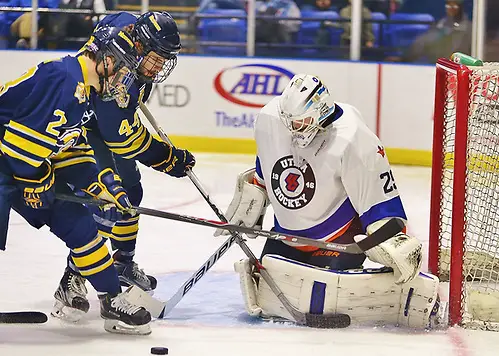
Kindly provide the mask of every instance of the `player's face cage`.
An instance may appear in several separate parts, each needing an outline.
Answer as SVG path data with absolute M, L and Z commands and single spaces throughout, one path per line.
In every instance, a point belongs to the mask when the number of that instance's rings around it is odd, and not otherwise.
M 123 51 L 115 41 L 112 41 L 105 49 L 101 51 L 101 57 L 104 68 L 104 76 L 101 76 L 101 85 L 102 89 L 100 95 L 103 101 L 110 101 L 114 100 L 121 101 L 125 101 L 128 96 L 128 91 L 137 78 L 137 68 L 139 64 L 139 60 L 134 56 L 130 54 L 123 53 Z M 106 56 L 112 58 L 112 68 L 109 68 L 106 59 L 105 61 Z
M 175 53 L 162 56 L 151 50 L 145 57 L 143 57 L 140 63 L 138 71 L 139 80 L 143 82 L 150 83 L 161 83 L 167 79 L 176 66 L 177 62 L 177 54 Z
M 293 145 L 300 148 L 305 148 L 311 143 L 319 131 L 323 131 L 324 129 L 319 122 L 320 115 L 318 111 L 309 111 L 301 115 L 294 116 L 281 109 L 279 111 L 281 120 L 291 133 Z

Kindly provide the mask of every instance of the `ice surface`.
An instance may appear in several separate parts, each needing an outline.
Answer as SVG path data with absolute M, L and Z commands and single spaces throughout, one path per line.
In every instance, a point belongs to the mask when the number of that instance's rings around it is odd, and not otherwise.
M 186 296 L 165 320 L 152 323 L 153 334 L 140 337 L 110 334 L 104 331 L 98 312 L 98 302 L 94 291 L 90 289 L 91 311 L 80 324 L 68 324 L 52 319 L 44 325 L 0 325 L 0 356 L 29 355 L 124 355 L 148 355 L 152 346 L 169 347 L 169 355 L 181 356 L 242 355 L 361 355 L 446 356 L 497 355 L 499 351 L 499 333 L 452 328 L 442 331 L 418 332 L 390 327 L 372 328 L 353 327 L 341 330 L 318 330 L 290 325 L 264 322 L 245 316 L 237 278 L 232 268 L 233 262 L 245 256 L 235 244 Z M 63 272 L 67 251 L 64 245 L 46 229 L 37 232 L 16 215 L 12 213 L 7 250 L 0 253 L 0 311 L 31 310 L 50 312 L 53 293 Z M 141 267 L 158 278 L 157 298 L 166 299 L 218 248 L 225 238 L 214 238 L 210 228 L 150 217 L 142 217 L 136 259 Z M 211 219 L 217 218 L 188 179 L 174 179 L 141 166 L 145 194 L 142 206 Z M 394 173 L 409 219 L 409 232 L 420 238 L 427 247 L 430 175 L 430 169 L 396 166 Z M 195 172 L 214 201 L 224 210 L 232 198 L 236 175 L 253 164 L 253 157 L 198 154 Z M 264 240 L 259 239 L 248 241 L 256 254 L 260 253 Z M 263 226 L 270 229 L 272 221 L 270 211 Z

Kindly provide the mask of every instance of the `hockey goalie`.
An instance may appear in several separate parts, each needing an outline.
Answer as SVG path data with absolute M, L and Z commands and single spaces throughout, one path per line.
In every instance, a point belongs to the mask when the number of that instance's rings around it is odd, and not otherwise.
M 299 74 L 294 76 L 281 95 L 272 99 L 260 112 L 255 123 L 255 138 L 257 146 L 256 167 L 239 175 L 234 196 L 226 215 L 232 224 L 261 227 L 267 206 L 271 203 L 274 213 L 274 231 L 337 243 L 351 243 L 367 237 L 392 218 L 399 218 L 405 223 L 407 219 L 385 151 L 378 137 L 366 127 L 358 110 L 351 105 L 334 102 L 327 87 L 316 75 Z M 345 254 L 292 243 L 268 239 L 263 247 L 261 262 L 290 302 L 301 312 L 315 314 L 343 313 L 349 315 L 354 324 L 387 324 L 421 328 L 431 327 L 439 308 L 438 289 L 438 278 L 430 274 L 420 272 L 422 257 L 422 246 L 418 239 L 405 233 L 405 230 L 361 255 Z M 267 284 L 258 274 L 247 259 L 235 263 L 247 312 L 253 316 L 293 319 Z M 385 267 L 377 269 L 363 269 L 363 263 L 366 258 Z M 217 229 L 215 235 L 227 233 Z

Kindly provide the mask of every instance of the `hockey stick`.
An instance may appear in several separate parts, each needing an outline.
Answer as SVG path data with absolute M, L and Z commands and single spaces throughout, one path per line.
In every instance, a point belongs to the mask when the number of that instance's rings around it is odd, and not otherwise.
M 261 276 L 278 298 L 286 309 L 296 321 L 298 324 L 322 328 L 333 328 L 346 327 L 350 325 L 350 317 L 345 314 L 313 315 L 309 313 L 303 313 L 293 306 L 286 297 L 272 278 L 268 272 L 259 261 L 245 242 L 239 233 L 230 230 L 232 236 L 255 267 L 259 271 Z M 209 196 L 202 187 L 200 182 L 191 170 L 187 170 L 187 174 L 200 193 L 222 222 L 227 223 L 229 222 L 213 202 L 210 200 Z M 165 133 L 157 123 L 152 114 L 145 105 L 139 101 L 141 110 L 161 138 L 166 142 L 171 144 L 171 142 Z
M 345 314 L 317 315 L 306 314 L 301 312 L 291 304 L 267 271 L 259 261 L 251 250 L 247 245 L 241 235 L 234 231 L 230 231 L 232 236 L 255 267 L 259 271 L 261 276 L 278 298 L 286 309 L 296 321 L 299 324 L 313 327 L 328 328 L 333 328 L 346 327 L 350 325 L 350 317 Z M 188 170 L 187 175 L 208 204 L 223 223 L 229 223 L 224 215 L 210 199 L 208 194 L 202 187 L 200 182 L 192 170 Z M 141 110 L 154 128 L 162 140 L 172 145 L 168 137 L 157 123 L 152 114 L 142 102 L 139 102 Z
M 309 238 L 272 231 L 264 230 L 226 223 L 218 221 L 184 215 L 142 207 L 136 207 L 131 207 L 140 214 L 168 219 L 196 225 L 204 226 L 226 230 L 233 232 L 252 234 L 265 237 L 269 239 L 285 241 L 317 247 L 322 249 L 351 254 L 362 254 L 366 251 L 389 239 L 403 228 L 403 224 L 401 220 L 394 218 L 387 227 L 389 233 L 372 234 L 357 243 L 339 244 L 332 242 L 326 242 Z M 63 194 L 56 194 L 57 199 L 85 204 L 102 205 L 108 204 L 108 201 Z M 390 235 L 390 231 L 399 228 L 396 233 Z M 222 246 L 225 253 L 225 247 L 229 241 L 228 239 Z M 213 255 L 220 257 L 217 253 Z M 392 230 L 388 229 L 392 226 Z M 233 242 L 227 248 L 231 246 Z
M 0 324 L 27 324 L 44 323 L 48 321 L 47 315 L 41 312 L 33 311 L 27 311 L 25 312 L 0 312 Z

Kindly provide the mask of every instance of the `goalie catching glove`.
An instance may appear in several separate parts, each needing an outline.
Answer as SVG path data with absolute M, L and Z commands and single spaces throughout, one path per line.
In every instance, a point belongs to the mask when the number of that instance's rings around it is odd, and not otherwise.
M 196 162 L 194 157 L 188 150 L 180 149 L 170 145 L 163 143 L 166 153 L 167 158 L 163 160 L 158 163 L 151 164 L 151 168 L 156 170 L 167 174 L 174 177 L 180 178 L 186 176 L 187 171 L 193 168 Z
M 261 228 L 263 223 L 263 219 L 269 202 L 267 193 L 265 189 L 253 183 L 253 178 L 256 170 L 253 168 L 240 174 L 237 179 L 235 193 L 225 215 L 230 224 Z M 230 231 L 219 229 L 214 232 L 214 236 L 229 235 Z M 257 236 L 252 234 L 247 234 L 248 237 L 254 238 Z
M 417 238 L 409 236 L 404 233 L 399 233 L 390 239 L 364 252 L 370 260 L 392 268 L 394 272 L 395 280 L 395 284 L 403 284 L 411 281 L 417 276 L 420 271 L 422 262 L 422 246 L 420 242 Z M 389 219 L 384 219 L 373 223 L 367 227 L 367 234 L 369 235 L 383 226 Z M 355 237 L 355 241 L 360 242 L 360 238 Z
M 110 203 L 97 207 L 93 206 L 89 207 L 93 214 L 96 221 L 106 226 L 112 227 L 116 221 L 122 220 L 124 214 L 135 216 L 136 212 L 133 208 L 130 202 L 127 194 L 125 190 L 121 185 L 121 178 L 116 174 L 110 168 L 106 168 L 99 173 L 97 178 L 97 182 L 93 182 L 88 188 L 83 191 L 95 198 L 107 201 Z

